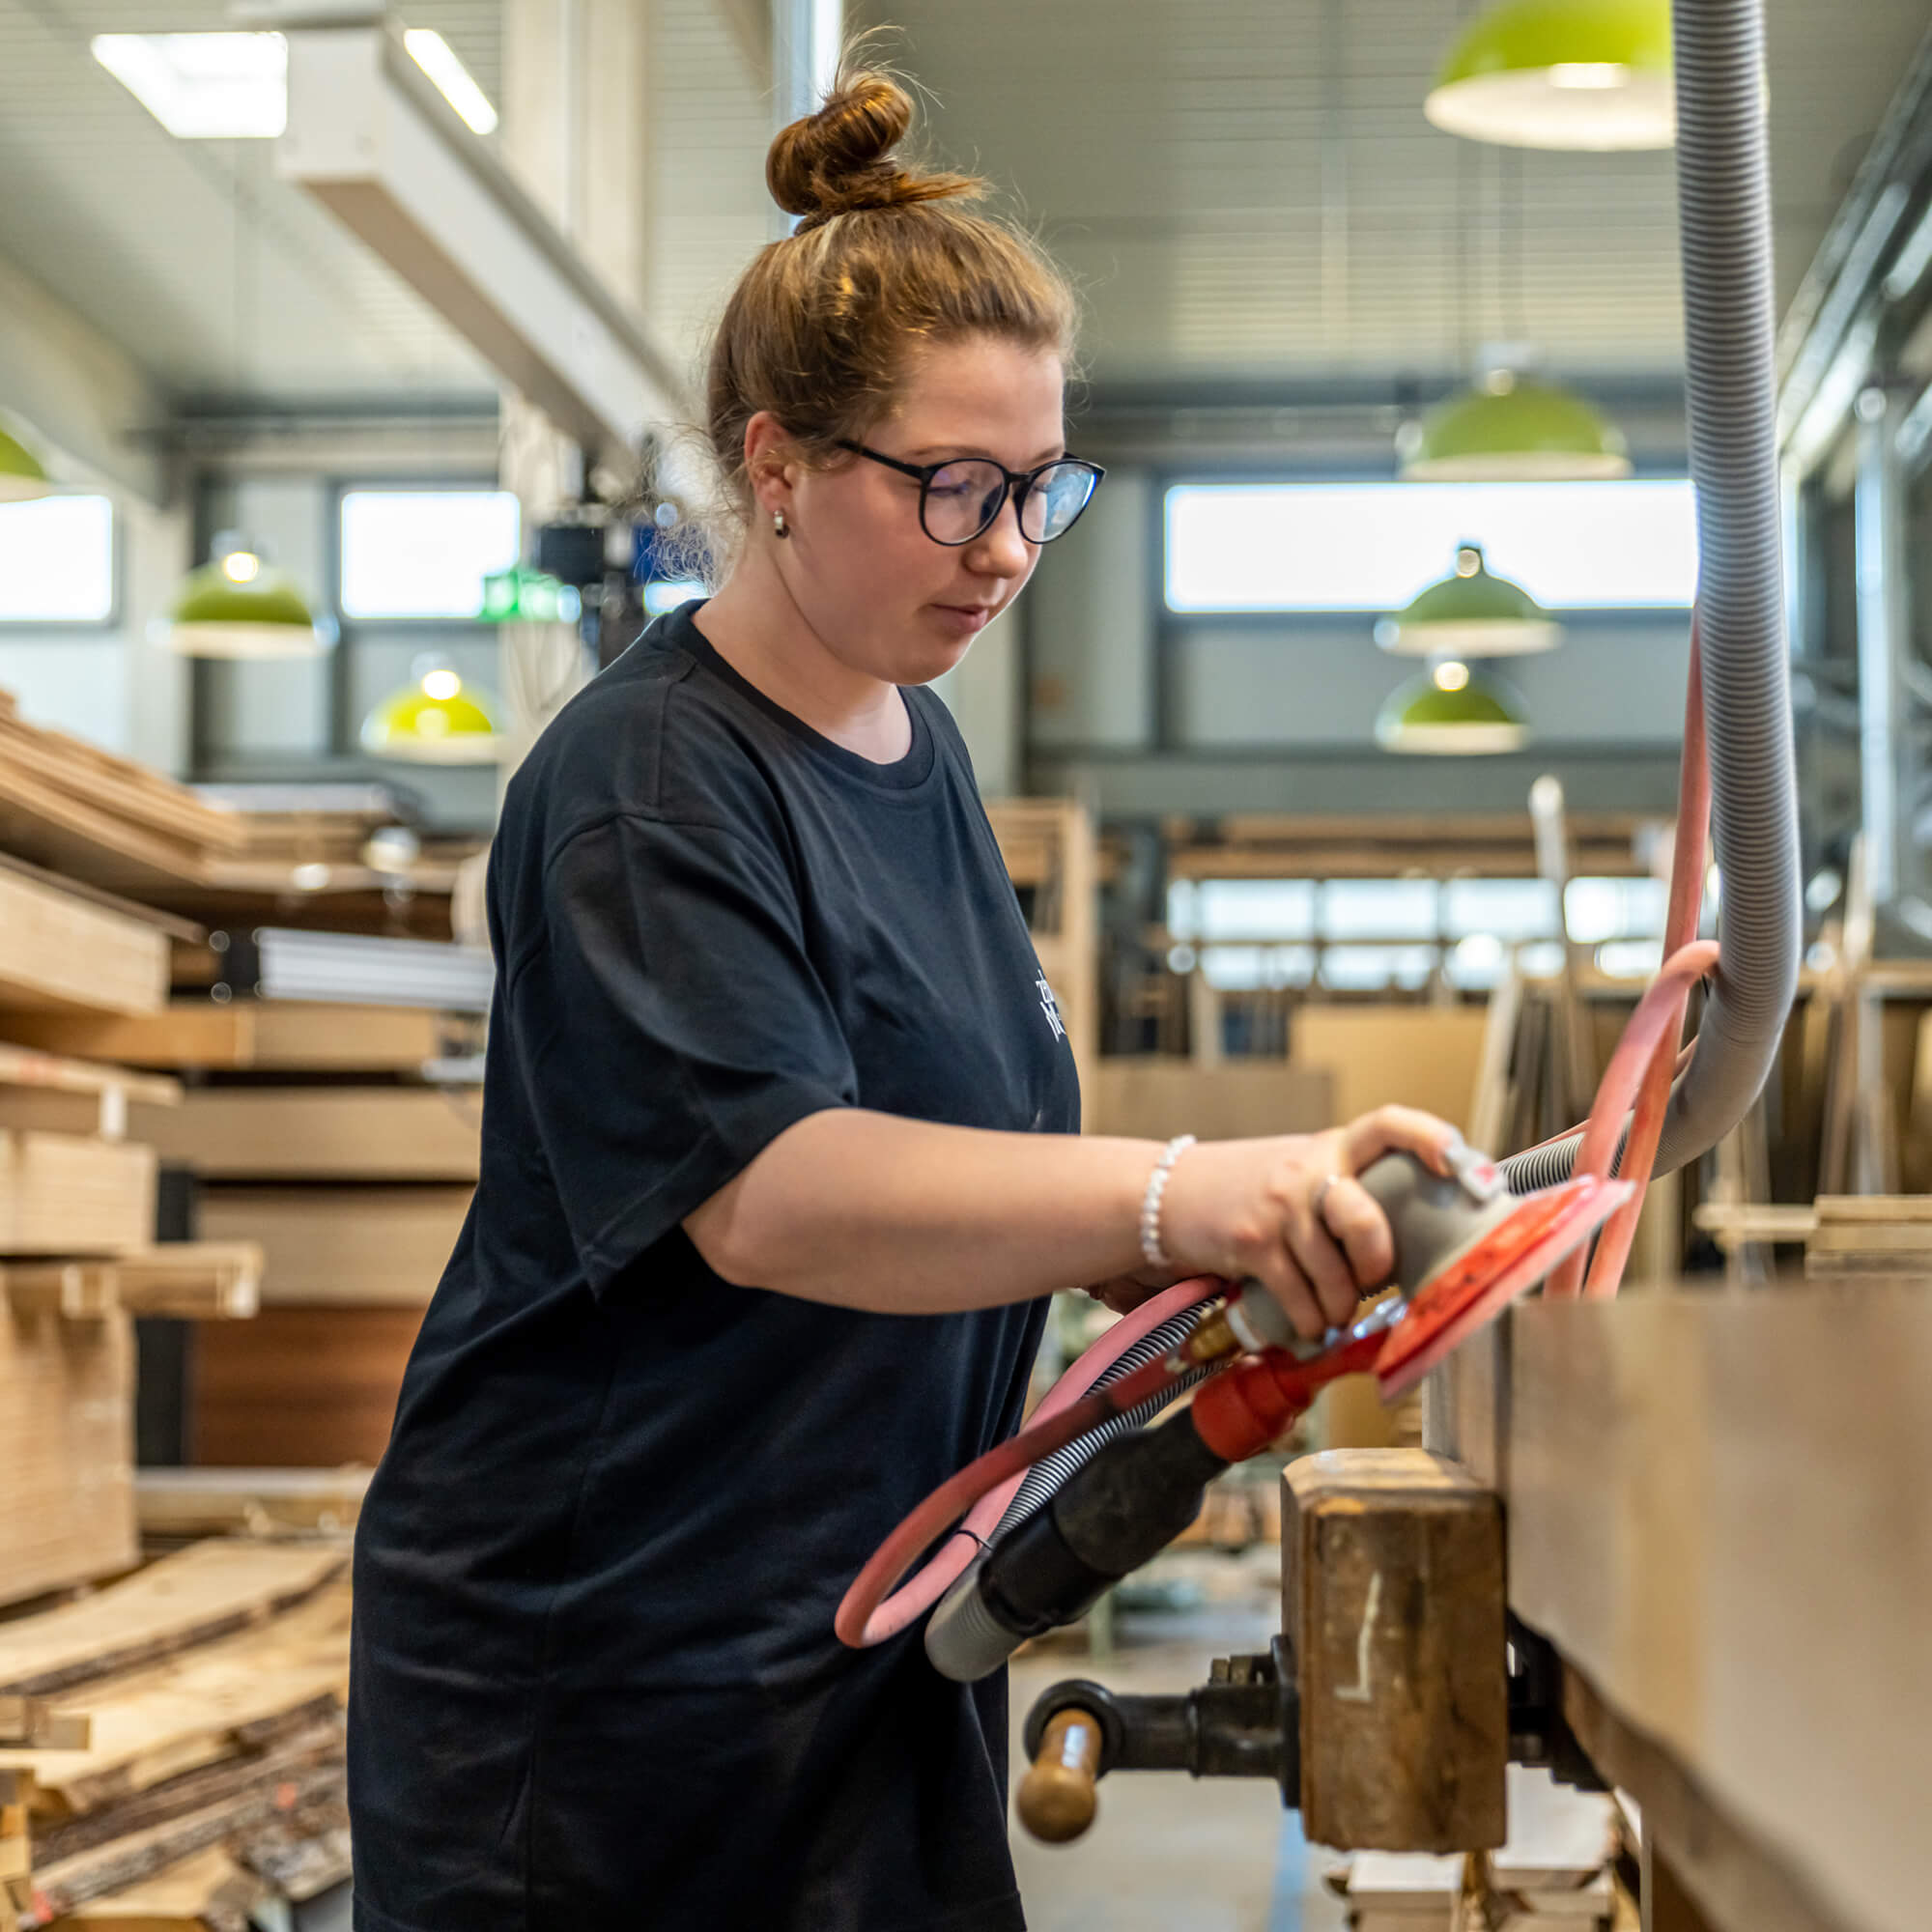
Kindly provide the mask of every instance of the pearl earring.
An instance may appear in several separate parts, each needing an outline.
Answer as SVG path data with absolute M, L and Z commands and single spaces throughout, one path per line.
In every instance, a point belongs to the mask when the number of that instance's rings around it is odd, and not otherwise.
M 780 509 L 773 512 L 772 520 L 774 534 L 777 538 L 782 540 L 788 538 L 790 534 L 789 526 L 783 511 Z

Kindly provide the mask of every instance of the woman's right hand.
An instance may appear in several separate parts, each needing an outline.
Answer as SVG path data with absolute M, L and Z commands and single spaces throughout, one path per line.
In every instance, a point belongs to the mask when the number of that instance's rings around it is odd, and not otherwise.
M 1448 1174 L 1447 1152 L 1459 1138 L 1456 1127 L 1418 1110 L 1391 1104 L 1322 1133 L 1196 1144 L 1176 1160 L 1161 1203 L 1161 1245 L 1181 1272 L 1258 1278 L 1279 1301 L 1299 1333 L 1311 1339 L 1350 1319 L 1362 1293 L 1385 1283 L 1394 1267 L 1393 1240 L 1386 1216 L 1354 1177 L 1385 1152 L 1406 1149 L 1439 1173 Z

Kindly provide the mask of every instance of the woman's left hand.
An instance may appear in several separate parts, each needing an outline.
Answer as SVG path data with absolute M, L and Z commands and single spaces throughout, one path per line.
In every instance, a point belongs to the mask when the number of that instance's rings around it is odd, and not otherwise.
M 1089 1286 L 1084 1292 L 1118 1315 L 1125 1315 L 1185 1276 L 1175 1272 L 1142 1269 Z

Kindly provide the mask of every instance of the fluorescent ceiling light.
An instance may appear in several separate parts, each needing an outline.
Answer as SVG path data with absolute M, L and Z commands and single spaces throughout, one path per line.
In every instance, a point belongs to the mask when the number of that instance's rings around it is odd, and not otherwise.
M 408 29 L 403 36 L 407 50 L 473 132 L 485 136 L 496 130 L 499 118 L 489 99 L 440 33 L 425 29 Z
M 287 120 L 286 42 L 280 33 L 215 32 L 145 35 L 108 34 L 94 37 L 90 44 L 95 58 L 129 90 L 169 132 L 183 139 L 279 138 Z

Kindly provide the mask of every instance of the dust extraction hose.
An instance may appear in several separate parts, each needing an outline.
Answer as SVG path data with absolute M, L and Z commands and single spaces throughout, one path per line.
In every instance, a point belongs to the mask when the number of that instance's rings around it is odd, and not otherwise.
M 1677 146 L 1691 476 L 1695 485 L 1700 563 L 1698 597 L 1713 791 L 1713 838 L 1722 886 L 1720 960 L 1700 1019 L 1696 1056 L 1671 1096 L 1655 1167 L 1660 1175 L 1683 1167 L 1718 1142 L 1747 1112 L 1769 1077 L 1796 989 L 1801 936 L 1794 761 L 1784 625 L 1776 457 L 1773 293 L 1762 0 L 1673 0 Z M 1580 1135 L 1504 1160 L 1511 1187 L 1522 1193 L 1568 1178 Z

